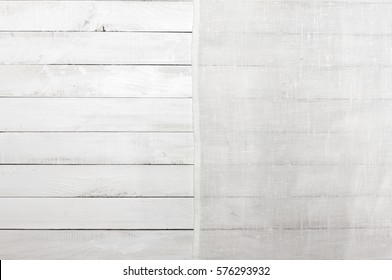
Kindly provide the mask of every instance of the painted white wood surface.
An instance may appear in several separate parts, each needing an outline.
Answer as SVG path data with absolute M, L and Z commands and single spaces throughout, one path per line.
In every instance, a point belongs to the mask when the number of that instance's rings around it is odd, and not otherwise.
M 375 164 L 346 164 L 342 162 L 337 164 L 285 164 L 277 165 L 257 164 L 253 165 L 245 164 L 235 164 L 227 166 L 221 165 L 215 166 L 209 170 L 205 171 L 204 176 L 210 178 L 211 187 L 209 197 L 256 197 L 261 200 L 275 198 L 300 197 L 392 197 L 392 165 L 388 164 L 379 165 Z M 232 177 L 225 175 L 228 171 Z
M 367 35 L 384 34 L 389 35 L 392 31 L 392 20 L 390 16 L 392 12 L 392 2 L 387 0 L 383 1 L 372 0 L 366 1 L 357 1 L 353 0 L 349 1 L 316 1 L 312 0 L 304 1 L 262 1 L 248 0 L 238 1 L 216 0 L 214 6 L 202 3 L 202 12 L 200 21 L 207 26 L 209 26 L 209 32 L 237 34 L 262 33 L 295 33 L 326 34 L 354 34 Z M 244 21 L 244 15 L 248 16 Z M 230 5 L 226 4 L 230 1 Z
M 116 260 L 121 259 L 127 260 L 134 259 L 138 260 L 149 259 L 190 259 L 192 256 L 192 244 L 193 232 L 177 230 L 173 231 L 168 230 L 162 231 L 120 230 L 112 230 L 108 231 L 100 230 L 24 230 L 20 231 L 14 230 L 0 230 L 0 258 L 9 260 L 16 259 L 57 259 L 61 260 L 68 259 L 72 260 L 79 259 L 104 259 L 102 260 L 112 259 Z
M 392 254 L 392 235 L 390 229 L 338 229 L 318 230 L 320 229 L 308 230 L 301 229 L 293 230 L 270 230 L 243 230 L 239 231 L 221 230 L 204 230 L 202 238 L 200 242 L 210 245 L 205 247 L 207 259 L 278 259 L 286 260 L 289 259 L 300 259 L 311 260 L 315 259 L 328 260 L 357 259 L 390 259 Z M 218 236 L 226 242 L 216 242 L 216 236 Z M 236 246 L 227 246 L 227 244 L 236 244 Z
M 254 164 L 267 165 L 337 165 L 341 164 L 352 165 L 380 165 L 392 163 L 392 135 L 387 132 L 383 133 L 382 131 L 375 133 L 371 132 L 347 133 L 306 133 L 290 132 L 286 133 L 278 132 L 255 132 L 245 136 L 237 131 L 229 131 L 222 135 L 211 135 L 215 128 L 208 130 L 204 130 L 209 134 L 208 138 L 202 139 L 204 145 L 209 145 L 210 151 L 204 155 L 204 160 L 207 165 L 213 165 L 214 163 L 218 165 L 224 164 L 228 165 L 247 164 L 250 166 Z M 222 140 L 229 136 L 234 141 L 232 145 L 222 146 Z
M 192 254 L 193 222 L 193 160 L 191 50 L 193 1 L 0 1 L 0 216 L 0 258 L 10 259 L 189 259 Z
M 0 32 L 0 64 L 191 64 L 191 39 L 192 35 L 188 33 L 166 33 L 104 32 L 96 32 L 92 33 L 88 32 L 64 32 Z
M 321 99 L 372 100 L 387 99 L 391 99 L 392 83 L 392 67 L 384 65 L 376 65 L 372 66 L 368 65 L 351 66 L 345 65 L 321 66 L 312 66 L 294 65 L 289 67 L 283 66 L 238 67 L 236 66 L 205 66 L 200 69 L 200 78 L 207 82 L 199 84 L 200 91 L 208 90 L 217 95 L 223 95 L 229 99 L 240 99 L 240 98 L 277 100 L 314 99 Z M 224 79 L 228 76 L 232 77 L 224 84 L 216 82 Z M 260 79 L 261 76 L 266 79 Z
M 108 197 L 159 196 L 163 197 L 168 196 L 193 196 L 193 166 L 189 165 L 93 165 L 86 166 L 80 165 L 0 165 L 0 197 Z
M 251 229 L 306 229 L 310 228 L 323 229 L 356 228 L 389 228 L 392 221 L 392 201 L 390 196 L 386 197 L 373 197 L 369 196 L 359 197 L 309 197 L 311 196 L 299 197 L 265 198 L 261 197 L 241 197 L 238 195 L 234 197 L 203 198 L 202 204 L 203 211 L 210 213 L 208 217 L 205 216 L 203 222 L 204 226 L 209 229 L 228 229 L 232 230 Z
M 0 98 L 0 119 L 2 120 L 0 124 L 0 131 L 162 131 L 192 131 L 192 103 L 190 99 L 150 99 L 131 98 L 91 99 L 75 98 L 77 99 L 49 98 L 42 99 L 34 98 Z
M 193 164 L 193 137 L 192 133 L 0 133 L 0 163 L 3 164 Z
M 254 132 L 280 132 L 285 133 L 289 132 L 304 133 L 346 133 L 350 132 L 363 133 L 375 133 L 392 131 L 392 115 L 388 113 L 392 111 L 392 99 L 365 100 L 359 99 L 350 100 L 332 99 L 310 99 L 292 100 L 288 98 L 284 100 L 276 100 L 250 99 L 234 98 L 231 100 L 228 98 L 225 105 L 216 110 L 220 103 L 220 100 L 211 101 L 202 109 L 208 112 L 213 112 L 217 120 L 212 120 L 209 124 L 209 128 L 218 128 L 227 127 L 225 131 Z M 231 124 L 230 128 L 226 124 L 227 122 Z
M 0 65 L 0 96 L 3 97 L 157 97 L 161 98 L 168 97 L 188 98 L 192 97 L 192 87 L 191 66 L 131 66 L 123 65 L 119 66 L 113 65 L 108 66 L 94 65 Z
M 134 1 L 24 1 L 0 1 L 0 31 L 173 31 L 190 32 L 192 29 L 192 20 L 193 6 L 191 2 Z
M 193 198 L 187 198 L 80 198 L 0 198 L 0 228 L 5 229 L 193 229 Z
M 390 170 L 392 154 L 389 120 L 391 48 L 390 23 L 391 1 L 311 1 L 219 0 L 215 1 L 201 0 L 198 48 L 199 54 L 195 74 L 197 81 L 195 89 L 196 113 L 200 123 L 195 125 L 197 135 L 195 181 L 197 198 L 196 208 L 194 256 L 198 258 L 217 259 L 370 259 L 392 258 L 390 229 L 392 225 Z
M 296 65 L 311 66 L 333 66 L 337 65 L 342 66 L 392 66 L 392 60 L 389 50 L 392 43 L 392 37 L 388 35 L 364 35 L 360 36 L 351 34 L 344 35 L 338 34 L 308 34 L 304 33 L 294 34 L 285 33 L 281 34 L 277 33 L 250 33 L 242 36 L 234 33 L 218 33 L 220 39 L 216 41 L 217 34 L 212 32 L 201 35 L 201 39 L 209 42 L 205 47 L 205 51 L 200 54 L 200 59 L 199 63 L 203 65 L 237 65 L 258 67 L 259 66 L 292 66 Z M 221 48 L 225 45 L 224 52 Z M 238 55 L 231 55 L 236 52 Z

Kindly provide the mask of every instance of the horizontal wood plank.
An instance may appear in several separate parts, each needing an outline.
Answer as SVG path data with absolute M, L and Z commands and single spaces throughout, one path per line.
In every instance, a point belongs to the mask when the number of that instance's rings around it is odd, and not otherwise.
M 192 87 L 191 66 L 130 66 L 124 65 L 120 66 L 68 65 L 0 65 L 0 97 L 161 97 L 170 97 L 187 98 L 192 97 Z
M 286 99 L 282 100 L 250 99 L 231 99 L 227 98 L 225 105 L 216 110 L 221 102 L 221 100 L 205 99 L 203 103 L 202 113 L 214 112 L 214 118 L 208 124 L 209 129 L 215 129 L 220 130 L 230 122 L 231 126 L 224 131 L 250 132 L 281 132 L 286 133 L 290 132 L 299 133 L 317 132 L 322 133 L 353 133 L 358 132 L 367 133 L 372 132 L 377 133 L 381 131 L 385 132 L 392 131 L 392 115 L 388 112 L 392 112 L 392 99 L 388 100 L 364 100 L 358 99 L 350 100 L 330 99 L 296 100 Z
M 59 98 L 53 99 L 39 99 L 35 98 L 31 99 L 23 98 L 0 98 L 0 118 L 2 121 L 0 124 L 0 131 L 192 131 L 192 103 L 191 99 L 154 99 L 150 98 L 146 99 L 125 99 L 121 98 L 117 99 L 79 99 L 63 99 Z
M 290 67 L 269 66 L 263 67 L 208 66 L 199 67 L 200 78 L 205 82 L 199 84 L 199 90 L 211 92 L 215 94 L 224 96 L 229 99 L 241 98 L 287 100 L 288 99 L 346 99 L 350 100 L 361 99 L 391 99 L 392 83 L 392 67 L 368 66 L 349 67 L 342 65 L 329 66 L 331 67 L 294 65 Z M 210 98 L 207 95 L 202 98 Z M 230 75 L 230 79 L 226 78 Z
M 0 198 L 0 228 L 5 229 L 193 229 L 193 198 L 71 198 Z
M 188 32 L 192 31 L 192 20 L 193 6 L 191 2 L 177 2 L 113 1 L 0 1 L 0 31 L 175 31 Z
M 203 197 L 201 203 L 202 207 L 201 218 L 203 222 L 202 228 L 209 229 L 299 229 L 315 228 L 320 229 L 347 228 L 391 228 L 392 224 L 392 202 L 391 197 L 290 197 L 262 199 L 257 197 L 247 197 L 213 198 Z
M 259 33 L 251 33 L 240 36 L 236 34 L 228 33 L 209 33 L 205 32 L 201 36 L 200 40 L 209 43 L 203 45 L 203 50 L 200 54 L 199 61 L 201 65 L 258 66 L 292 66 L 296 65 L 307 66 L 360 66 L 364 65 L 381 66 L 392 66 L 392 60 L 391 51 L 389 46 L 392 45 L 392 36 L 388 35 L 365 35 L 361 36 L 355 35 L 307 34 L 303 33 L 297 34 L 287 34 L 273 33 L 260 35 Z M 238 55 L 231 55 L 236 52 Z M 216 39 L 219 34 L 219 40 Z
M 274 198 L 297 197 L 316 197 L 320 196 L 331 197 L 355 197 L 359 196 L 363 197 L 367 196 L 372 197 L 383 196 L 392 197 L 392 165 L 388 164 L 372 165 L 358 165 L 341 163 L 335 165 L 331 164 L 319 165 L 293 165 L 289 164 L 283 165 L 251 165 L 245 164 L 227 165 L 223 164 L 219 165 L 204 165 L 201 172 L 203 176 L 200 180 L 209 192 L 210 196 L 226 198 L 235 196 L 244 197 L 259 197 L 260 200 Z
M 0 32 L 0 64 L 191 64 L 191 34 L 185 33 L 125 33 L 121 32 L 109 33 L 100 32 L 90 33 L 81 33 L 75 32 L 67 33 L 45 32 Z
M 323 260 L 328 259 L 392 259 L 392 234 L 390 229 L 337 229 L 315 230 L 304 230 L 251 230 L 237 231 L 223 230 L 213 231 L 203 230 L 200 246 L 202 252 L 198 257 L 204 259 L 284 259 L 302 259 L 306 260 L 313 259 L 319 259 Z
M 96 230 L 92 231 L 86 230 L 68 231 L 60 230 L 35 230 L 31 231 L 27 230 L 0 230 L 0 258 L 4 260 L 23 259 L 46 259 L 50 260 L 57 259 L 86 260 L 97 259 L 112 259 L 116 260 L 121 259 L 127 260 L 132 259 L 140 260 L 145 259 L 192 259 L 192 250 L 193 232 L 180 230 L 172 231 L 168 230 L 162 231 L 118 231 L 114 230 L 106 231 Z
M 3 164 L 193 164 L 193 137 L 192 133 L 0 133 L 0 163 Z
M 377 132 L 327 133 L 306 133 L 300 132 L 296 133 L 266 132 L 242 133 L 234 130 L 214 135 L 210 132 L 215 131 L 213 126 L 209 131 L 207 123 L 205 129 L 201 136 L 201 140 L 204 146 L 203 161 L 206 165 L 212 164 L 217 165 L 224 164 L 231 165 L 246 164 L 251 165 L 255 164 L 268 165 L 337 165 L 341 164 L 364 165 L 392 164 L 392 135 L 387 132 L 383 133 L 382 131 Z M 226 145 L 228 138 L 230 145 Z
M 383 3 L 377 0 L 369 1 L 367 5 L 362 0 L 344 1 L 247 1 L 235 1 L 219 0 L 217 1 L 201 1 L 201 21 L 202 28 L 208 28 L 208 32 L 212 32 L 219 33 L 224 32 L 234 34 L 261 33 L 300 33 L 323 34 L 390 34 L 392 31 L 392 19 L 390 15 L 392 12 L 392 3 Z
M 155 165 L 122 165 L 112 166 L 108 165 L 100 166 L 62 165 L 0 165 L 0 197 L 99 197 L 168 196 L 193 196 L 193 166 L 189 165 L 177 165 L 173 166 Z

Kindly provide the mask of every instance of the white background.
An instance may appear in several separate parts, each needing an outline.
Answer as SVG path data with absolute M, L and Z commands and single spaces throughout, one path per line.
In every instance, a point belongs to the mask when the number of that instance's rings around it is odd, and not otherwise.
M 96 280 L 105 279 L 109 279 L 113 280 L 120 279 L 198 279 L 287 279 L 315 279 L 319 280 L 328 279 L 375 279 L 379 280 L 386 279 L 392 279 L 391 261 L 268 261 L 225 261 L 215 260 L 213 261 L 2 261 L 1 278 L 3 280 L 40 279 L 40 280 L 53 279 L 59 280 L 66 279 L 92 279 Z M 205 268 L 209 270 L 208 276 L 123 276 L 123 269 L 129 266 L 133 268 L 143 267 L 154 268 L 175 268 L 180 265 L 183 269 L 194 268 Z M 220 266 L 269 266 L 271 270 L 270 276 L 217 276 L 209 271 L 214 270 Z

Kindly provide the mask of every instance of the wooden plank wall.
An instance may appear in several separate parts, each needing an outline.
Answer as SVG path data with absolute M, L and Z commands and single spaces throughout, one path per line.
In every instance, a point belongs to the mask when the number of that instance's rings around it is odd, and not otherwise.
M 191 54 L 193 3 L 189 1 L 0 1 L 0 259 L 187 259 L 192 257 L 193 225 L 193 173 L 194 151 L 193 144 Z
M 196 176 L 198 198 L 197 209 L 195 257 L 207 259 L 392 259 L 392 167 L 392 142 L 391 133 L 392 85 L 391 81 L 392 65 L 392 2 L 367 0 L 289 0 L 285 1 L 249 0 L 200 0 L 199 17 L 197 79 L 198 129 L 197 162 L 199 166 Z

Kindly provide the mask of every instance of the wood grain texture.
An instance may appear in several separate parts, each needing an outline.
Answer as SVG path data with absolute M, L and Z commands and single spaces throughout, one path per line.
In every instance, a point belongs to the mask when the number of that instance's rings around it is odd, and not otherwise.
M 193 135 L 190 133 L 48 133 L 2 133 L 0 136 L 0 163 L 3 164 L 193 164 Z
M 299 259 L 310 260 L 319 259 L 323 260 L 362 259 L 392 259 L 392 235 L 390 229 L 344 229 L 310 230 L 299 229 L 297 230 L 253 230 L 231 231 L 225 230 L 213 231 L 205 230 L 201 242 L 211 245 L 205 248 L 207 259 L 280 259 L 284 260 L 291 259 Z M 221 242 L 216 242 L 216 235 L 220 236 Z M 236 243 L 236 247 L 231 245 Z
M 102 197 L 165 196 L 193 196 L 193 166 L 189 165 L 177 165 L 173 166 L 155 165 L 120 165 L 115 166 L 105 165 L 101 166 L 61 165 L 0 165 L 0 197 Z
M 106 260 L 111 259 L 117 260 L 122 259 L 126 260 L 133 259 L 139 260 L 148 259 L 190 259 L 192 254 L 192 243 L 193 231 L 133 231 L 123 231 L 80 230 L 74 231 L 70 230 L 64 231 L 52 230 L 48 231 L 42 230 L 35 230 L 31 231 L 27 230 L 20 231 L 14 230 L 0 230 L 0 258 L 4 260 L 23 259 L 46 259 L 50 260 L 57 259 L 83 260 L 100 259 Z
M 5 229 L 193 229 L 193 199 L 189 198 L 74 198 L 0 198 L 0 228 Z
M 351 132 L 356 133 L 360 132 L 364 133 L 375 132 L 373 133 L 392 131 L 392 120 L 389 113 L 392 108 L 392 100 L 341 100 L 337 99 L 325 100 L 271 100 L 249 99 L 228 99 L 225 105 L 219 110 L 214 110 L 220 104 L 219 100 L 207 102 L 203 108 L 203 112 L 213 112 L 217 119 L 211 121 L 208 125 L 209 129 L 214 128 L 223 128 L 228 121 L 233 125 L 225 129 L 227 131 L 250 132 L 279 132 L 286 133 L 290 132 L 301 133 L 347 133 Z M 263 114 L 258 113 L 262 110 Z
M 212 1 L 200 0 L 200 24 L 197 31 L 199 56 L 194 71 L 197 81 L 194 94 L 196 107 L 195 139 L 201 140 L 196 145 L 195 187 L 196 203 L 194 257 L 204 259 L 354 259 L 391 258 L 390 235 L 392 220 L 390 176 L 391 158 L 389 123 L 391 44 L 389 17 L 390 1 L 278 1 L 250 0 L 239 1 L 223 0 Z
M 192 17 L 193 7 L 191 2 L 168 2 L 122 1 L 10 1 L 0 1 L 0 31 L 175 31 L 188 32 L 192 31 Z
M 209 145 L 208 153 L 202 156 L 206 166 L 225 164 L 229 165 L 246 164 L 250 166 L 254 164 L 267 165 L 335 165 L 344 164 L 361 165 L 390 164 L 392 156 L 392 141 L 390 133 L 384 133 L 380 132 L 374 133 L 354 133 L 304 133 L 290 132 L 286 133 L 276 132 L 256 132 L 249 135 L 245 130 L 245 134 L 241 134 L 237 131 L 229 131 L 222 135 L 216 134 L 212 136 L 212 130 L 205 129 L 205 133 L 209 133 L 209 136 L 204 136 L 202 145 Z M 226 136 L 231 138 L 231 145 L 221 145 Z
M 390 228 L 392 221 L 392 202 L 391 197 L 319 197 L 285 197 L 279 198 L 241 197 L 212 198 L 203 198 L 201 204 L 204 212 L 209 213 L 208 217 L 204 216 L 203 224 L 205 229 L 228 229 L 232 230 L 251 229 L 306 229 L 310 228 L 323 229 L 350 228 Z
M 251 165 L 246 164 L 224 165 L 210 165 L 208 169 L 203 172 L 203 176 L 210 179 L 208 197 L 258 197 L 260 200 L 274 198 L 301 197 L 382 197 L 392 197 L 392 165 L 367 165 L 365 164 L 359 165 L 340 163 L 334 165 L 330 164 L 310 165 L 305 164 L 299 165 L 290 164 L 274 165 L 259 164 Z M 227 177 L 227 173 L 232 174 L 232 177 Z
M 170 97 L 187 98 L 192 97 L 192 88 L 191 66 L 128 66 L 124 65 L 120 66 L 68 65 L 0 65 L 0 96 L 3 97 L 157 97 L 161 98 L 166 97 Z
M 194 219 L 193 178 L 194 144 L 193 134 L 191 56 L 193 1 L 0 1 L 0 259 L 188 259 L 192 257 Z
M 125 99 L 121 98 L 115 99 L 64 99 L 60 98 L 52 99 L 4 98 L 0 98 L 0 118 L 2 121 L 0 125 L 0 131 L 192 131 L 192 103 L 190 99 Z
M 354 35 L 308 34 L 285 34 L 273 33 L 269 34 L 251 33 L 241 36 L 231 33 L 220 33 L 218 41 L 213 39 L 217 37 L 215 33 L 205 33 L 201 35 L 201 39 L 209 42 L 205 47 L 205 52 L 200 53 L 200 59 L 199 63 L 203 65 L 223 65 L 254 66 L 291 66 L 295 65 L 314 66 L 333 66 L 338 65 L 359 66 L 363 65 L 380 66 L 392 66 L 392 59 L 390 55 L 390 46 L 392 43 L 392 36 L 386 35 L 364 35 L 360 36 Z M 238 53 L 234 57 L 232 53 Z
M 183 33 L 106 33 L 102 32 L 88 33 L 83 33 L 75 32 L 71 33 L 43 32 L 0 32 L 0 64 L 191 64 L 191 34 Z
M 209 32 L 236 34 L 241 35 L 252 33 L 296 33 L 327 34 L 358 34 L 362 35 L 369 34 L 390 34 L 392 30 L 392 20 L 390 16 L 392 9 L 392 3 L 387 1 L 368 1 L 368 5 L 363 3 L 367 1 L 253 1 L 230 1 L 230 6 L 226 0 L 219 0 L 214 2 L 214 5 L 202 2 L 201 10 L 203 10 L 200 21 L 206 26 L 209 26 Z M 247 17 L 243 18 L 246 13 Z
M 301 99 L 333 99 L 362 100 L 373 99 L 371 100 L 391 99 L 392 83 L 392 68 L 387 66 L 367 66 L 363 65 L 350 67 L 346 65 L 320 66 L 308 66 L 294 65 L 289 67 L 272 66 L 248 67 L 224 66 L 206 66 L 200 68 L 200 77 L 204 82 L 199 85 L 201 91 L 208 90 L 217 95 L 225 96 L 228 99 L 240 99 L 244 98 L 255 99 L 284 100 Z M 232 77 L 223 84 L 218 82 L 228 76 Z M 260 77 L 266 77 L 261 80 Z

